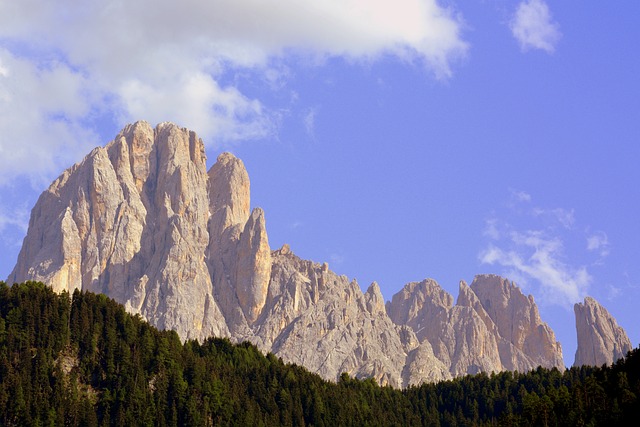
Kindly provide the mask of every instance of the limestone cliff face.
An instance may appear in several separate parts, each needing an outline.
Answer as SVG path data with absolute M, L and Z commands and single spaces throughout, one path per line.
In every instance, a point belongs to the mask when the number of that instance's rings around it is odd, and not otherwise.
M 453 298 L 433 280 L 407 284 L 387 305 L 389 316 L 396 324 L 410 327 L 415 333 L 421 344 L 429 343 L 435 357 L 448 368 L 450 376 L 506 370 L 528 370 L 539 366 L 564 368 L 560 344 L 555 341 L 554 335 L 550 328 L 540 320 L 533 298 L 524 296 L 517 287 L 505 279 L 491 275 L 476 276 L 470 288 L 465 282 L 461 282 L 457 304 L 453 306 Z M 408 370 L 409 383 L 414 383 Z
M 390 384 L 397 387 L 403 386 L 401 373 L 406 359 L 406 346 L 398 332 L 398 327 L 392 323 L 384 311 L 382 297 L 376 284 L 372 284 L 364 295 L 357 283 L 334 273 L 325 265 L 303 260 L 293 254 L 287 245 L 279 250 L 273 252 L 273 266 L 265 311 L 259 320 L 254 340 L 260 347 L 268 349 L 285 360 L 302 365 L 326 378 L 337 379 L 343 371 L 357 377 L 374 377 L 382 384 Z
M 522 371 L 540 366 L 564 368 L 561 345 L 556 341 L 554 333 L 548 325 L 541 320 L 537 307 L 532 296 L 525 296 L 513 282 L 495 275 L 477 275 L 471 285 L 471 289 L 478 297 L 480 303 L 497 328 L 499 335 L 514 347 L 513 354 L 502 352 L 502 359 L 505 369 Z
M 363 293 L 357 282 L 331 272 L 329 266 L 298 258 L 287 245 L 272 252 L 267 235 L 265 214 L 259 207 L 251 210 L 249 177 L 242 161 L 228 153 L 221 154 L 207 172 L 203 142 L 191 131 L 166 122 L 152 128 L 147 122 L 139 122 L 124 128 L 110 144 L 92 151 L 86 158 L 63 173 L 41 196 L 32 212 L 28 232 L 9 282 L 39 280 L 59 291 L 78 289 L 105 293 L 157 326 L 176 330 L 183 339 L 225 335 L 236 342 L 247 340 L 289 362 L 300 364 L 328 379 L 335 380 L 344 372 L 356 377 L 374 377 L 380 383 L 401 387 L 428 381 L 436 381 L 470 373 L 563 366 L 561 349 L 549 327 L 542 322 L 532 297 L 525 297 L 514 284 L 497 276 L 477 276 L 470 286 L 461 281 L 457 302 L 432 279 L 409 283 L 386 304 L 376 282 Z M 626 351 L 623 343 L 610 346 L 607 337 L 599 347 L 605 352 Z M 605 331 L 604 325 L 593 330 Z
M 128 126 L 105 147 L 96 148 L 81 162 L 63 173 L 41 196 L 33 210 L 28 234 L 9 281 L 38 280 L 49 284 L 57 291 L 80 289 L 105 293 L 159 327 L 175 329 L 184 338 L 203 338 L 213 335 L 229 335 L 255 321 L 265 303 L 270 276 L 271 260 L 263 212 L 259 208 L 250 214 L 249 179 L 242 162 L 229 153 L 222 154 L 210 171 L 206 172 L 206 158 L 202 141 L 192 132 L 169 123 L 160 124 L 154 129 L 144 121 Z
M 485 324 L 475 311 L 469 307 L 453 306 L 453 297 L 439 286 L 437 282 L 431 279 L 420 282 L 409 283 L 387 303 L 387 311 L 390 317 L 396 324 L 406 326 L 412 329 L 423 347 L 428 343 L 432 353 L 450 371 L 441 378 L 495 370 L 499 361 L 495 336 L 489 333 Z M 412 377 L 413 373 L 408 371 L 409 382 L 413 384 L 417 380 Z
M 266 231 L 264 212 L 258 208 L 250 213 L 250 184 L 248 175 L 242 162 L 229 153 L 222 153 L 209 171 L 209 208 L 210 216 L 208 225 L 209 243 L 206 253 L 215 295 L 225 316 L 231 335 L 249 339 L 252 335 L 250 327 L 259 315 L 265 304 L 270 277 L 271 265 L 271 254 Z
M 266 232 L 264 213 L 261 208 L 256 208 L 247 222 L 238 242 L 237 259 L 235 270 L 235 284 L 238 300 L 248 322 L 253 323 L 258 317 L 266 302 L 271 270 L 271 253 Z
M 203 143 L 194 133 L 168 123 L 160 124 L 154 129 L 144 121 L 128 126 L 106 147 L 93 150 L 83 161 L 66 171 L 42 194 L 32 212 L 29 230 L 10 281 L 39 280 L 49 284 L 58 291 L 80 289 L 104 293 L 124 304 L 131 311 L 140 314 L 159 327 L 175 329 L 185 338 L 227 334 L 229 330 L 211 293 L 211 280 L 203 254 L 209 242 L 207 232 L 208 206 L 206 160 Z
M 626 355 L 632 348 L 630 341 L 622 327 L 618 326 L 617 322 L 604 307 L 591 297 L 586 297 L 583 303 L 576 303 L 574 307 L 578 344 L 575 356 L 574 366 L 589 365 L 593 366 L 610 365 Z

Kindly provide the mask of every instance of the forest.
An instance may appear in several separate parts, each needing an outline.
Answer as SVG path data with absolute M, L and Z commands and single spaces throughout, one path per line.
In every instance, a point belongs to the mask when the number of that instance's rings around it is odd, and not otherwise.
M 31 282 L 10 286 L 0 281 L 0 426 L 205 426 L 222 425 L 267 426 L 476 426 L 634 425 L 640 417 L 640 354 L 637 348 L 612 366 L 570 368 L 564 371 L 540 368 L 529 372 L 483 373 L 434 384 L 424 384 L 403 390 L 380 386 L 372 379 L 356 379 L 344 373 L 337 382 L 327 381 L 299 366 L 288 364 L 272 354 L 264 355 L 251 343 L 233 344 L 226 338 L 182 342 L 175 332 L 157 330 L 139 317 L 128 314 L 121 305 L 103 295 L 81 292 L 57 294 L 41 283 Z

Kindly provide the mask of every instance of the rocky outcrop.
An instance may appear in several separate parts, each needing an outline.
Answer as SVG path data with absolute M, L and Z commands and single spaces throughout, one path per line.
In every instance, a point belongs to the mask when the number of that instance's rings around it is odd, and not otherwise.
M 259 207 L 250 213 L 250 181 L 243 162 L 229 153 L 222 153 L 208 172 L 209 206 L 210 217 L 208 223 L 209 245 L 206 251 L 206 256 L 213 283 L 214 294 L 224 314 L 231 336 L 249 340 L 253 335 L 250 327 L 257 318 L 265 305 L 271 270 L 271 253 L 267 236 L 264 212 Z
M 594 366 L 609 365 L 624 357 L 632 348 L 631 343 L 624 329 L 618 325 L 616 321 L 604 307 L 591 297 L 586 297 L 583 303 L 574 304 L 578 345 L 576 350 L 574 366 L 590 365 Z
M 174 329 L 186 338 L 228 334 L 228 329 L 211 292 L 211 280 L 203 255 L 208 244 L 207 231 L 208 209 L 206 161 L 203 143 L 194 133 L 165 122 L 154 129 L 143 121 L 128 126 L 107 147 L 94 149 L 83 161 L 66 171 L 42 194 L 32 212 L 29 229 L 10 281 L 39 280 L 49 284 L 58 291 L 80 289 L 104 293 L 124 304 L 131 312 L 138 313 L 159 327 Z
M 406 361 L 402 374 L 403 384 L 407 386 L 419 385 L 425 382 L 436 382 L 451 379 L 452 377 L 449 367 L 436 357 L 428 340 L 426 340 L 421 343 L 413 350 L 409 352 Z
M 157 326 L 176 330 L 183 339 L 225 335 L 236 342 L 247 340 L 289 362 L 300 364 L 328 379 L 336 380 L 344 371 L 355 377 L 373 377 L 380 383 L 400 387 L 467 374 L 515 369 L 523 371 L 539 366 L 563 368 L 561 349 L 549 327 L 541 320 L 533 298 L 524 296 L 514 284 L 497 276 L 477 276 L 470 286 L 461 281 L 457 301 L 432 279 L 409 283 L 386 304 L 375 281 L 363 293 L 357 282 L 331 272 L 328 265 L 300 259 L 287 246 L 271 251 L 264 212 L 259 208 L 251 210 L 249 177 L 241 160 L 223 152 L 207 172 L 203 142 L 191 131 L 166 122 L 152 128 L 147 122 L 127 126 L 105 148 L 96 148 L 81 162 L 64 172 L 41 196 L 32 212 L 28 232 L 10 281 L 39 280 L 59 291 L 85 290 L 105 293 Z
M 554 366 L 560 368 L 564 368 L 561 345 L 556 341 L 554 333 L 548 325 L 541 320 L 537 306 L 532 295 L 525 296 L 515 284 L 507 279 L 494 275 L 477 275 L 471 285 L 471 289 L 478 297 L 480 304 L 496 326 L 500 336 L 513 346 L 513 350 L 509 349 L 501 352 L 501 358 L 505 369 L 523 371 L 540 366 Z
M 256 208 L 247 222 L 238 242 L 237 255 L 237 261 L 235 267 L 235 286 L 238 300 L 248 322 L 253 323 L 258 317 L 266 302 L 271 270 L 271 254 L 266 231 L 263 209 Z
M 286 360 L 304 366 L 326 378 L 337 379 L 343 371 L 355 377 L 374 377 L 381 383 L 398 387 L 403 385 L 401 374 L 406 358 L 406 346 L 401 339 L 397 326 L 393 324 L 384 311 L 378 285 L 373 283 L 364 295 L 356 281 L 348 281 L 347 276 L 338 276 L 329 269 L 327 264 L 320 264 L 300 259 L 292 253 L 287 245 L 279 250 L 273 252 L 273 265 L 265 312 L 258 322 L 254 342 Z
M 454 307 L 452 297 L 433 280 L 408 284 L 387 303 L 387 311 L 394 323 L 412 328 L 422 346 L 428 342 L 434 356 L 448 369 L 450 376 L 507 370 L 525 371 L 539 366 L 564 368 L 561 348 L 550 328 L 541 321 L 532 297 L 525 297 L 515 285 L 507 280 L 493 275 L 477 275 L 470 288 L 465 282 L 461 282 L 458 299 Z M 409 373 L 408 383 L 414 381 Z M 430 358 L 429 349 L 423 351 Z
M 41 196 L 32 213 L 29 230 L 10 281 L 37 280 L 47 283 L 58 291 L 80 289 L 105 293 L 159 327 L 174 329 L 184 338 L 204 338 L 208 336 L 237 334 L 251 336 L 248 326 L 257 318 L 265 303 L 271 268 L 270 251 L 263 212 L 259 208 L 250 214 L 249 179 L 242 162 L 229 153 L 221 154 L 213 167 L 207 173 L 204 146 L 195 133 L 168 123 L 159 124 L 154 130 L 148 123 L 139 122 L 128 126 L 104 148 L 96 148 L 81 162 L 63 173 Z

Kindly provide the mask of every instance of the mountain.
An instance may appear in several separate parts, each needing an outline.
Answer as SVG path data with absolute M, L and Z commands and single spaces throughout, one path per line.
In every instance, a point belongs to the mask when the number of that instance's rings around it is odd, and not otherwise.
M 391 318 L 396 324 L 409 326 L 415 332 L 420 343 L 448 368 L 451 376 L 508 370 L 528 371 L 539 366 L 563 368 L 562 349 L 550 327 L 541 321 L 533 296 L 525 297 L 512 282 L 495 275 L 478 275 L 470 287 L 462 280 L 457 301 L 453 306 L 453 297 L 445 291 L 433 279 L 408 284 L 387 303 L 387 310 Z M 412 384 L 411 375 L 407 382 Z M 408 364 L 409 371 L 412 366 Z
M 209 216 L 208 177 L 203 143 L 194 133 L 169 124 L 161 124 L 154 130 L 148 124 L 140 122 L 126 127 L 108 146 L 94 149 L 84 160 L 67 170 L 41 195 L 32 211 L 28 232 L 9 282 L 36 280 L 49 284 L 57 291 L 80 289 L 106 294 L 125 305 L 129 311 L 140 314 L 157 327 L 176 330 L 183 339 L 230 333 L 215 299 L 205 253 L 211 246 L 208 229 Z
M 625 356 L 632 348 L 631 343 L 624 329 L 618 325 L 616 321 L 606 309 L 594 299 L 586 296 L 583 303 L 574 304 L 578 345 L 575 356 L 574 366 L 588 365 L 593 366 L 609 365 Z
M 564 368 L 561 348 L 549 326 L 540 319 L 536 304 L 508 280 L 492 275 L 477 276 L 469 287 L 462 281 L 457 302 L 432 279 L 408 284 L 386 304 L 375 282 L 363 293 L 357 282 L 331 272 L 328 265 L 300 259 L 287 244 L 276 250 L 270 249 L 264 212 L 259 208 L 251 209 L 249 176 L 241 160 L 222 152 L 207 172 L 204 145 L 194 132 L 165 122 L 153 127 L 142 121 L 125 127 L 108 145 L 95 149 L 54 181 L 38 200 L 31 214 L 28 232 L 9 282 L 42 281 L 58 292 L 78 289 L 106 294 L 161 329 L 174 329 L 183 340 L 228 337 L 235 342 L 249 341 L 260 348 L 335 381 L 344 372 L 359 378 L 372 377 L 382 384 L 402 387 L 427 381 L 437 381 L 470 373 L 514 370 L 524 371 L 538 366 Z

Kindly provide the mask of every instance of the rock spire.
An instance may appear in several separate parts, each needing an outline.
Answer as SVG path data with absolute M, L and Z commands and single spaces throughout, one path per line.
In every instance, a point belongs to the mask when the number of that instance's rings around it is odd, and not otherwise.
M 626 355 L 632 348 L 629 338 L 623 328 L 619 326 L 616 321 L 604 307 L 591 297 L 586 297 L 583 303 L 574 304 L 578 345 L 575 356 L 574 366 L 589 365 L 594 366 L 609 365 Z

